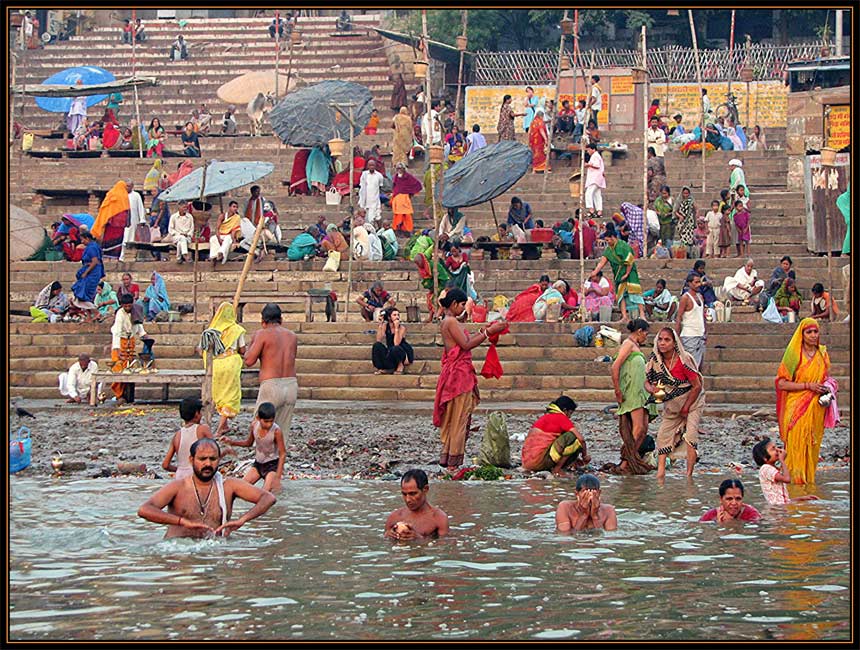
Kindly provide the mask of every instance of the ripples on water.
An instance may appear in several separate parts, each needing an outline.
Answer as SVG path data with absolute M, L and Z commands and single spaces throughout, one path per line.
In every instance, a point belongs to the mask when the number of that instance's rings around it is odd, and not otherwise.
M 138 519 L 135 510 L 161 484 L 140 479 L 55 481 L 12 477 L 10 626 L 14 639 L 376 639 L 380 638 L 567 639 L 847 639 L 849 635 L 850 577 L 850 487 L 844 472 L 819 473 L 822 500 L 772 510 L 764 506 L 755 476 L 747 478 L 747 500 L 766 514 L 763 523 L 720 527 L 696 522 L 705 509 L 716 504 L 717 477 L 671 478 L 659 489 L 652 477 L 606 478 L 603 499 L 618 508 L 619 531 L 561 535 L 554 531 L 554 506 L 573 491 L 569 481 L 431 483 L 431 501 L 450 514 L 451 536 L 415 544 L 391 544 L 380 537 L 388 513 L 402 504 L 397 482 L 288 481 L 274 508 L 226 540 L 161 539 L 165 528 Z

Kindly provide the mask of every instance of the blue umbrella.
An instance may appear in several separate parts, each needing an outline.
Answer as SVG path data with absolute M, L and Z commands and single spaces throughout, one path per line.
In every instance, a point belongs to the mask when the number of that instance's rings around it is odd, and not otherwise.
M 441 202 L 444 207 L 469 207 L 489 201 L 501 195 L 516 183 L 528 170 L 532 162 L 532 154 L 530 148 L 516 141 L 504 140 L 496 144 L 489 145 L 472 154 L 467 155 L 444 173 L 443 178 L 444 187 Z
M 204 197 L 217 196 L 264 178 L 273 172 L 275 167 L 273 163 L 252 161 L 242 162 L 227 162 L 214 160 L 206 168 L 206 181 L 204 191 Z M 179 180 L 173 185 L 158 196 L 161 201 L 183 201 L 199 199 L 201 192 L 201 183 L 203 179 L 203 167 L 200 167 Z
M 51 85 L 64 85 L 68 86 L 77 84 L 80 79 L 83 85 L 88 85 L 111 82 L 116 80 L 113 74 L 102 68 L 91 66 L 69 68 L 55 74 L 46 79 L 41 83 Z M 74 98 L 50 97 L 36 97 L 36 104 L 45 111 L 57 113 L 68 113 Z M 93 106 L 105 100 L 108 96 L 107 94 L 87 96 L 87 107 Z

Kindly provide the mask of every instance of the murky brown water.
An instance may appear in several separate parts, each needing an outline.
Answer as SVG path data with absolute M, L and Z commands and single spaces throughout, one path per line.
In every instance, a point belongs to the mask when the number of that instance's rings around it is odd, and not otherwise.
M 705 509 L 715 505 L 719 477 L 697 477 L 694 485 L 673 476 L 659 489 L 651 477 L 606 478 L 603 499 L 617 506 L 620 530 L 612 533 L 585 532 L 571 536 L 554 533 L 554 507 L 573 489 L 569 482 L 532 480 L 494 483 L 432 483 L 430 501 L 446 510 L 451 520 L 451 537 L 422 544 L 392 545 L 380 536 L 387 514 L 402 503 L 396 482 L 289 481 L 273 509 L 226 540 L 162 540 L 163 528 L 136 518 L 136 509 L 161 483 L 147 480 L 43 480 L 12 476 L 11 525 L 10 625 L 12 639 L 485 639 L 849 639 L 850 630 L 850 501 L 847 471 L 819 472 L 819 500 L 772 510 L 764 505 L 755 476 L 746 477 L 747 500 L 766 514 L 763 523 L 721 528 L 696 522 Z

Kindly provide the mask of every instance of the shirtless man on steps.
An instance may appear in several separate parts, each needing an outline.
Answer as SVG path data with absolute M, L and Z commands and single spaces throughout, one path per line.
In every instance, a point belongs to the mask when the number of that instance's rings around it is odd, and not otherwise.
M 269 302 L 262 310 L 262 329 L 256 332 L 244 356 L 244 365 L 250 367 L 260 360 L 259 388 L 255 412 L 264 401 L 274 404 L 276 408 L 275 420 L 285 438 L 289 433 L 290 425 L 297 396 L 298 387 L 295 370 L 295 362 L 297 351 L 297 337 L 295 333 L 283 327 L 280 306 Z

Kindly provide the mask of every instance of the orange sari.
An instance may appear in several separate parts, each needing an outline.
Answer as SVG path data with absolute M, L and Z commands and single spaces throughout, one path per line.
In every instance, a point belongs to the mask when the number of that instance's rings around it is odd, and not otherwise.
M 547 163 L 546 146 L 548 137 L 545 123 L 540 114 L 534 117 L 528 132 L 529 144 L 533 156 L 532 167 L 534 172 L 543 172 L 547 170 Z
M 793 483 L 814 484 L 819 453 L 824 433 L 824 421 L 826 408 L 818 403 L 818 393 L 809 390 L 793 391 L 782 391 L 777 388 L 777 413 L 780 435 L 786 450 L 786 461 Z M 829 373 L 830 359 L 825 346 L 820 345 L 818 350 L 811 359 L 807 359 L 802 352 L 802 332 L 808 325 L 819 326 L 814 319 L 807 318 L 802 320 L 787 347 L 776 378 L 799 383 L 823 383 Z

